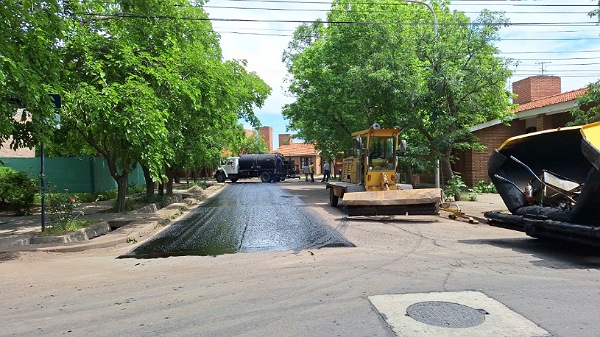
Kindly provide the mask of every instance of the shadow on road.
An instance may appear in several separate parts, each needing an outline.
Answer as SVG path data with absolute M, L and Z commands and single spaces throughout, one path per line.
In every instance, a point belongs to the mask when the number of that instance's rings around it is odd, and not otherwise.
M 531 260 L 532 264 L 537 266 L 555 269 L 600 269 L 600 250 L 596 247 L 589 246 L 566 242 L 546 239 L 526 238 L 509 238 L 507 239 L 485 239 L 459 240 L 460 243 L 480 245 L 490 245 L 515 251 L 521 253 L 530 254 L 540 260 Z

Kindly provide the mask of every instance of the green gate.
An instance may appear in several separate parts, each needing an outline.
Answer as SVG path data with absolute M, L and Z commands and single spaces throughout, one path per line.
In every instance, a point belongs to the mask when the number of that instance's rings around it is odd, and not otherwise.
M 106 160 L 101 157 L 52 157 L 50 158 L 44 158 L 45 163 L 44 168 L 47 190 L 50 192 L 55 192 L 67 190 L 73 193 L 100 193 L 117 188 L 117 184 L 110 174 Z M 17 171 L 27 172 L 34 179 L 39 179 L 41 168 L 40 157 L 33 158 L 0 158 L 4 166 L 9 167 Z M 139 163 L 134 170 L 129 174 L 128 181 L 128 185 L 145 185 L 145 181 L 142 170 Z

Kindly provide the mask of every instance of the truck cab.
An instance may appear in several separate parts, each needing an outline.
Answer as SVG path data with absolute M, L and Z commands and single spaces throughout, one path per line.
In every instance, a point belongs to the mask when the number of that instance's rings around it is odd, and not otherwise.
M 215 174 L 215 179 L 216 177 L 217 182 L 223 183 L 226 179 L 230 179 L 232 182 L 236 182 L 238 180 L 239 162 L 239 157 L 227 157 L 223 162 L 221 166 L 220 165 Z

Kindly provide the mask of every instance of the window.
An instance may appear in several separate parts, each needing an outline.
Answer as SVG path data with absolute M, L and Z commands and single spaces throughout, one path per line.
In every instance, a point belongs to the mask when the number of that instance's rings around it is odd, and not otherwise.
M 395 170 L 395 164 L 396 160 L 395 153 L 395 137 L 371 137 L 369 147 L 369 166 L 370 170 L 384 170 L 388 171 L 391 170 Z

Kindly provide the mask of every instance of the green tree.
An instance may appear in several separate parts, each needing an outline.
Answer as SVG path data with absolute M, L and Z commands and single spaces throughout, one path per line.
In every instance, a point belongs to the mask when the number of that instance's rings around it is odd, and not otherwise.
M 247 136 L 245 131 L 240 126 L 241 132 L 239 133 L 235 143 L 236 143 L 236 151 L 231 152 L 235 155 L 249 154 L 264 153 L 268 153 L 268 147 L 264 139 L 256 132 L 249 136 Z
M 600 80 L 594 83 L 591 83 L 587 86 L 588 90 L 585 94 L 577 98 L 576 103 L 578 107 L 570 111 L 575 120 L 569 124 L 572 125 L 581 125 L 590 123 L 600 121 Z
M 202 8 L 194 1 L 171 0 L 167 1 L 157 0 L 142 1 L 120 0 L 109 2 L 89 0 L 65 3 L 65 11 L 69 13 L 64 62 L 67 70 L 64 79 L 68 89 L 68 99 L 61 124 L 68 130 L 77 130 L 78 136 L 93 149 L 106 158 L 111 173 L 117 182 L 119 193 L 117 206 L 120 211 L 124 206 L 127 176 L 137 162 L 143 166 L 149 194 L 153 193 L 154 180 L 167 186 L 167 193 L 172 193 L 172 183 L 178 171 L 218 162 L 221 149 L 235 138 L 235 129 L 240 118 L 258 124 L 252 108 L 262 104 L 271 90 L 256 74 L 247 72 L 243 61 L 223 61 L 218 38 Z M 77 152 L 76 148 L 68 151 Z
M 451 160 L 452 150 L 479 146 L 468 129 L 474 125 L 494 118 L 505 119 L 510 114 L 509 93 L 503 88 L 511 72 L 506 67 L 512 61 L 499 58 L 493 42 L 498 39 L 497 31 L 506 21 L 500 13 L 483 12 L 473 23 L 462 13 L 449 11 L 446 2 L 433 2 L 439 24 L 438 35 L 434 34 L 432 13 L 424 6 L 382 0 L 367 3 L 339 0 L 333 3 L 327 18 L 330 23 L 326 26 L 318 24 L 304 25 L 298 28 L 283 57 L 291 74 L 289 92 L 296 97 L 296 101 L 284 107 L 283 113 L 301 138 L 316 143 L 318 148 L 327 153 L 337 153 L 351 147 L 350 133 L 367 128 L 376 121 L 386 128 L 400 127 L 411 144 L 417 144 L 422 149 L 428 149 L 428 159 L 442 159 L 446 179 L 452 177 Z
M 59 15 L 61 10 L 57 1 L 40 0 L 34 1 L 3 0 L 0 6 L 0 66 L 0 143 L 13 136 L 12 148 L 33 147 L 39 140 L 42 134 L 42 130 L 46 130 L 46 136 L 52 130 L 51 125 L 54 118 L 55 107 L 49 94 L 59 92 L 59 82 L 61 67 L 58 41 L 62 38 L 62 19 Z M 13 117 L 18 109 L 26 109 L 34 119 L 26 121 L 23 113 L 23 120 L 14 122 Z
M 76 130 L 85 142 L 106 159 L 110 173 L 115 180 L 118 188 L 117 211 L 124 211 L 128 175 L 138 162 L 145 164 L 154 177 L 160 177 L 166 157 L 172 156 L 167 137 L 168 131 L 165 122 L 169 113 L 152 85 L 147 79 L 149 71 L 160 71 L 158 64 L 165 63 L 168 55 L 160 50 L 172 51 L 168 48 L 169 38 L 161 34 L 158 22 L 150 18 L 136 19 L 114 17 L 118 13 L 130 13 L 132 2 L 126 0 L 109 3 L 97 1 L 67 2 L 64 10 L 69 13 L 64 50 L 65 75 L 63 80 L 67 91 L 61 124 L 64 128 Z M 147 11 L 147 6 L 159 8 L 160 1 L 139 3 Z M 147 27 L 147 35 L 141 36 L 142 27 Z

